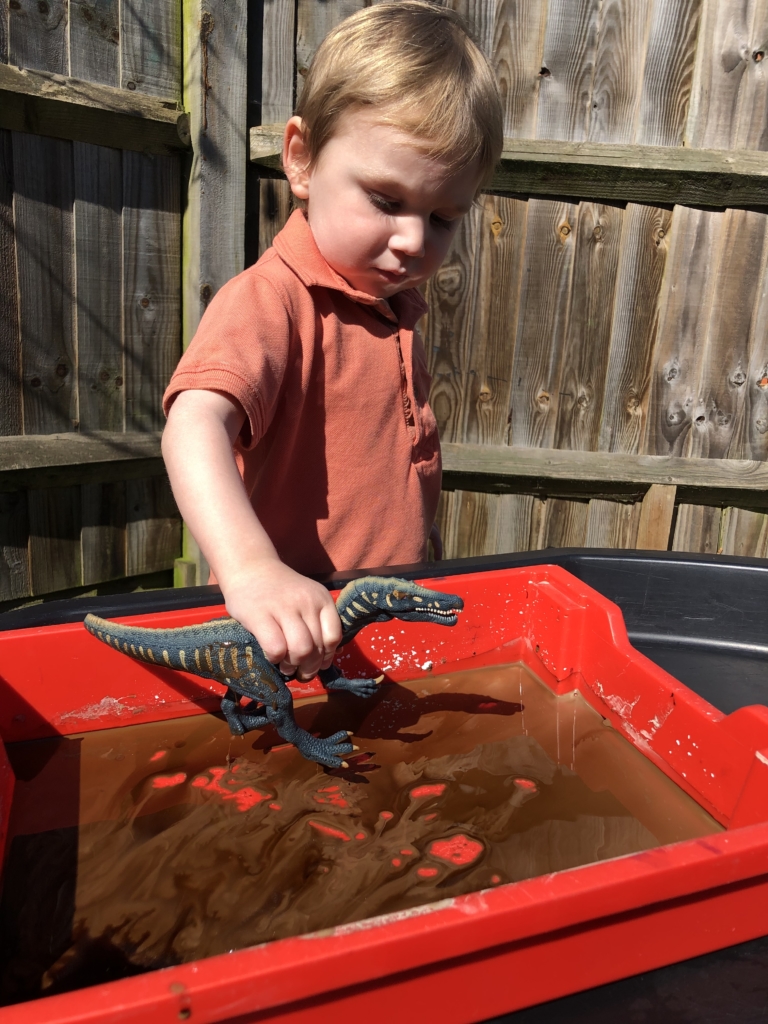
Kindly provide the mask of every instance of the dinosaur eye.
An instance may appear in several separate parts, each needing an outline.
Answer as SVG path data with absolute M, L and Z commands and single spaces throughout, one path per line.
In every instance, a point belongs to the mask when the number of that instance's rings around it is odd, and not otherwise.
M 392 595 L 395 599 L 400 600 L 405 598 L 408 596 L 407 592 L 402 591 L 398 590 L 393 590 Z

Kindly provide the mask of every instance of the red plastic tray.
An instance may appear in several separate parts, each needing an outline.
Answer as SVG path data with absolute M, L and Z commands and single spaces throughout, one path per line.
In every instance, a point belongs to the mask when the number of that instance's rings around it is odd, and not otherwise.
M 455 628 L 406 623 L 368 628 L 341 655 L 345 673 L 396 662 L 386 678 L 396 681 L 421 676 L 427 647 L 436 672 L 522 660 L 557 693 L 579 690 L 583 697 L 728 830 L 721 833 L 532 879 L 299 938 L 290 939 L 0 1010 L 0 1024 L 89 1021 L 151 1024 L 190 1019 L 196 1022 L 323 1022 L 353 1013 L 368 1022 L 476 1021 L 761 936 L 768 915 L 768 708 L 751 706 L 725 716 L 629 646 L 620 609 L 558 567 L 542 566 L 421 581 L 427 586 L 463 595 L 466 608 Z M 219 689 L 196 678 L 130 660 L 92 639 L 80 624 L 0 633 L 0 737 L 9 742 L 203 713 L 217 708 Z M 221 614 L 220 606 L 131 618 L 134 623 L 173 627 Z M 5 759 L 0 766 L 2 821 L 7 821 L 13 775 Z M 313 695 L 320 686 L 310 683 L 294 689 L 298 696 Z

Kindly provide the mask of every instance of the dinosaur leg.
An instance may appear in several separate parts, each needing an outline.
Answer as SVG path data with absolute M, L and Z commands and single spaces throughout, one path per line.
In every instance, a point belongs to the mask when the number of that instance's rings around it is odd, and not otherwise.
M 293 707 L 293 699 L 289 689 L 284 684 L 279 688 L 274 704 L 266 706 L 266 714 L 282 739 L 295 745 L 301 754 L 307 759 L 333 768 L 348 766 L 343 756 L 353 752 L 356 748 L 349 740 L 350 733 L 345 730 L 340 731 L 327 738 L 316 738 L 298 725 L 295 719 Z
M 319 671 L 318 676 L 328 691 L 346 691 L 363 698 L 372 696 L 377 690 L 383 676 L 376 679 L 349 679 L 343 676 L 339 669 L 332 665 L 327 669 Z
M 240 704 L 240 695 L 230 687 L 221 701 L 220 707 L 233 735 L 241 735 L 252 729 L 259 728 L 267 725 L 269 720 L 264 714 L 255 714 L 257 710 L 265 711 L 259 701 L 252 700 L 244 708 Z

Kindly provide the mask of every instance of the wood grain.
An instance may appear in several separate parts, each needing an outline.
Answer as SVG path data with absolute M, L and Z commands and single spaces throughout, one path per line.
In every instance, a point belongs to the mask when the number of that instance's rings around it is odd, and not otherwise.
M 126 485 L 126 574 L 130 576 L 172 568 L 175 560 L 181 553 L 181 521 L 173 499 L 169 483 L 166 478 L 159 477 L 154 479 L 128 481 Z
M 443 443 L 443 466 L 445 472 L 468 479 L 473 476 L 504 481 L 519 479 L 541 479 L 547 481 L 587 482 L 605 487 L 611 484 L 660 484 L 711 490 L 742 490 L 756 493 L 768 489 L 768 464 L 764 461 L 746 461 L 731 459 L 706 459 L 597 452 L 569 451 L 539 448 Z
M 295 0 L 264 0 L 263 9 L 261 123 L 285 122 L 292 114 L 294 90 L 294 39 L 296 8 Z
M 14 208 L 15 214 L 23 384 L 24 428 L 26 433 L 45 433 L 74 429 L 77 421 L 77 400 L 75 374 L 76 360 L 74 343 L 72 203 L 74 195 L 71 144 L 52 139 L 13 133 L 14 178 L 16 190 Z
M 477 277 L 478 263 L 476 255 L 482 220 L 481 209 L 476 203 L 460 224 L 444 263 L 427 285 L 428 314 L 425 336 L 425 343 L 432 382 L 430 401 L 437 420 L 441 438 L 447 441 L 462 440 L 464 427 L 464 399 L 468 369 L 468 352 L 472 342 L 477 291 Z
M 572 205 L 545 200 L 530 200 L 529 207 L 516 350 L 513 368 L 510 421 L 510 443 L 517 446 L 536 447 L 552 447 L 558 410 L 563 347 L 566 334 L 574 248 L 574 227 L 577 211 Z
M 120 87 L 180 101 L 182 88 L 181 76 L 181 5 L 175 0 L 120 0 Z
M 186 51 L 184 93 L 185 103 L 190 112 L 190 126 L 194 152 L 184 214 L 184 254 L 183 333 L 185 346 L 189 343 L 209 302 L 222 286 L 244 268 L 246 138 L 247 0 L 187 0 L 185 28 Z
M 456 495 L 462 493 L 458 491 L 450 491 L 442 490 L 440 497 L 435 522 L 439 529 L 443 544 L 443 554 L 446 559 L 456 557 L 456 538 L 457 518 L 455 510 L 457 500 Z
M 31 594 L 38 595 L 79 586 L 82 580 L 80 533 L 81 524 L 80 487 L 72 487 L 30 491 L 28 495 L 29 509 L 29 542 Z
M 668 550 L 675 505 L 676 487 L 667 485 L 653 484 L 643 498 L 639 519 L 636 547 L 640 550 Z
M 719 552 L 720 533 L 723 510 L 717 507 L 682 504 L 678 506 L 673 540 L 671 550 L 715 554 Z
M 496 6 L 496 16 L 493 36 L 492 59 L 500 90 L 504 112 L 504 135 L 512 138 L 530 138 L 534 136 L 536 125 L 547 9 L 547 0 L 502 0 Z
M 515 199 L 487 196 L 482 199 L 475 256 L 476 268 L 476 297 L 472 329 L 467 350 L 461 415 L 461 440 L 484 444 L 502 444 L 507 436 L 515 335 L 514 326 L 517 322 L 527 217 L 527 203 Z
M 749 365 L 745 385 L 745 431 L 739 456 L 762 460 L 768 459 L 768 259 L 764 259 L 764 263 L 760 276 L 759 290 L 750 341 Z M 768 258 L 768 250 L 764 255 Z
M 694 88 L 686 136 L 690 147 L 732 149 L 735 141 L 742 84 L 747 65 L 751 58 L 750 42 L 753 0 L 718 0 L 718 3 L 704 3 Z
M 754 0 L 751 31 L 746 48 L 744 73 L 741 87 L 736 129 L 734 139 L 736 147 L 751 150 L 768 150 L 768 69 L 763 61 L 768 50 L 768 0 Z
M 599 24 L 601 0 L 550 0 L 541 66 L 549 73 L 542 76 L 537 114 L 537 138 L 554 139 L 580 141 L 587 137 Z
M 27 495 L 23 491 L 10 494 L 0 494 L 0 600 L 5 601 L 26 596 L 30 591 L 28 541 L 29 531 Z
M 764 258 L 766 215 L 752 211 L 728 210 L 724 216 L 720 261 L 714 276 L 711 313 L 704 343 L 694 354 L 698 365 L 696 399 L 692 414 L 690 455 L 711 458 L 744 457 L 746 445 L 746 429 L 745 414 L 750 356 L 750 336 Z
M 495 552 L 513 552 L 529 550 L 531 535 L 531 526 L 534 516 L 534 505 L 542 503 L 531 495 L 519 494 L 503 494 L 498 496 L 497 526 Z
M 639 451 L 644 431 L 650 393 L 651 372 L 658 325 L 658 302 L 666 261 L 672 216 L 670 212 L 659 208 L 629 204 L 623 220 L 611 332 L 598 446 L 603 451 L 635 453 Z
M 138 93 L 47 72 L 0 65 L 0 127 L 36 134 L 143 152 L 172 153 L 188 148 L 190 143 L 188 117 L 174 100 L 161 100 Z
M 654 0 L 635 141 L 643 145 L 677 147 L 682 143 L 689 111 L 702 0 Z
M 650 454 L 686 454 L 690 440 L 690 433 L 696 390 L 696 354 L 704 344 L 710 315 L 714 272 L 717 262 L 723 224 L 723 214 L 678 207 L 675 212 L 672 242 L 662 300 L 658 341 L 644 445 L 644 450 Z
M 124 372 L 122 345 L 122 157 L 117 150 L 74 143 L 74 238 L 77 291 L 76 302 L 77 378 L 79 402 L 79 428 L 83 431 L 103 430 L 120 432 L 124 425 Z
M 588 139 L 595 142 L 632 143 L 634 139 L 642 86 L 652 7 L 652 0 L 604 0 L 601 12 L 599 39 L 596 56 L 590 108 Z
M 8 40 L 9 62 L 19 67 L 38 69 L 65 75 L 69 73 L 67 38 L 68 14 L 68 0 L 45 0 L 44 4 L 36 0 L 15 0 L 14 4 L 9 4 L 9 23 Z
M 723 510 L 721 537 L 721 550 L 723 554 L 765 558 L 768 553 L 768 515 L 738 508 L 731 507 Z
M 593 451 L 597 446 L 607 370 L 618 266 L 624 212 L 620 207 L 583 203 L 579 205 L 570 307 L 560 386 L 554 447 Z
M 296 100 L 300 96 L 305 74 L 317 48 L 328 33 L 345 18 L 366 6 L 364 0 L 323 0 L 322 4 L 310 0 L 297 0 L 296 9 L 295 80 L 294 84 Z
M 477 557 L 482 555 L 495 553 L 497 549 L 498 509 L 499 496 L 490 494 L 466 491 L 456 492 L 456 509 L 457 521 L 454 544 L 454 557 Z
M 282 229 L 291 213 L 292 203 L 291 191 L 287 182 L 273 179 L 262 179 L 260 183 L 259 234 L 259 255 L 263 254 L 272 244 L 275 236 Z
M 123 333 L 125 349 L 125 421 L 127 430 L 151 431 L 161 429 L 164 422 L 161 406 L 162 395 L 180 355 L 180 242 L 178 166 L 173 158 L 126 153 L 123 157 L 123 268 L 124 310 Z
M 22 433 L 22 400 L 20 382 L 21 372 L 21 348 L 20 341 L 15 239 L 13 216 L 13 160 L 11 134 L 0 129 L 0 436 Z
M 589 502 L 586 534 L 584 545 L 588 547 L 625 549 L 635 547 L 638 532 L 641 510 L 641 503 L 626 504 L 619 502 L 601 499 L 593 499 Z
M 81 489 L 81 515 L 82 585 L 120 578 L 126 575 L 126 481 L 119 481 L 114 483 L 93 483 L 83 485 Z
M 553 548 L 584 547 L 586 539 L 589 503 L 585 501 L 574 501 L 551 498 L 544 503 L 544 511 L 539 543 L 539 548 Z
M 0 62 L 7 62 L 8 58 L 8 33 L 9 27 L 8 23 L 9 13 L 9 0 L 0 0 Z
M 6 474 L 13 471 L 68 466 L 84 466 L 107 462 L 124 463 L 161 457 L 160 442 L 161 433 L 95 432 L 87 435 L 80 433 L 29 435 L 13 437 L 0 437 L 0 472 Z
M 120 85 L 119 12 L 119 0 L 69 0 L 69 24 L 70 74 L 75 77 L 116 87 Z

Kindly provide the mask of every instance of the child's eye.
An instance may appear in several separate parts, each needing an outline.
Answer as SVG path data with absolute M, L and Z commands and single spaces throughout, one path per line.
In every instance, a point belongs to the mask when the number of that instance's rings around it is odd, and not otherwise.
M 374 206 L 383 211 L 389 213 L 395 212 L 398 209 L 399 203 L 386 199 L 375 193 L 369 193 L 369 199 Z
M 432 214 L 432 220 L 437 226 L 446 230 L 451 230 L 454 225 L 454 221 L 446 219 L 441 217 L 436 214 Z

